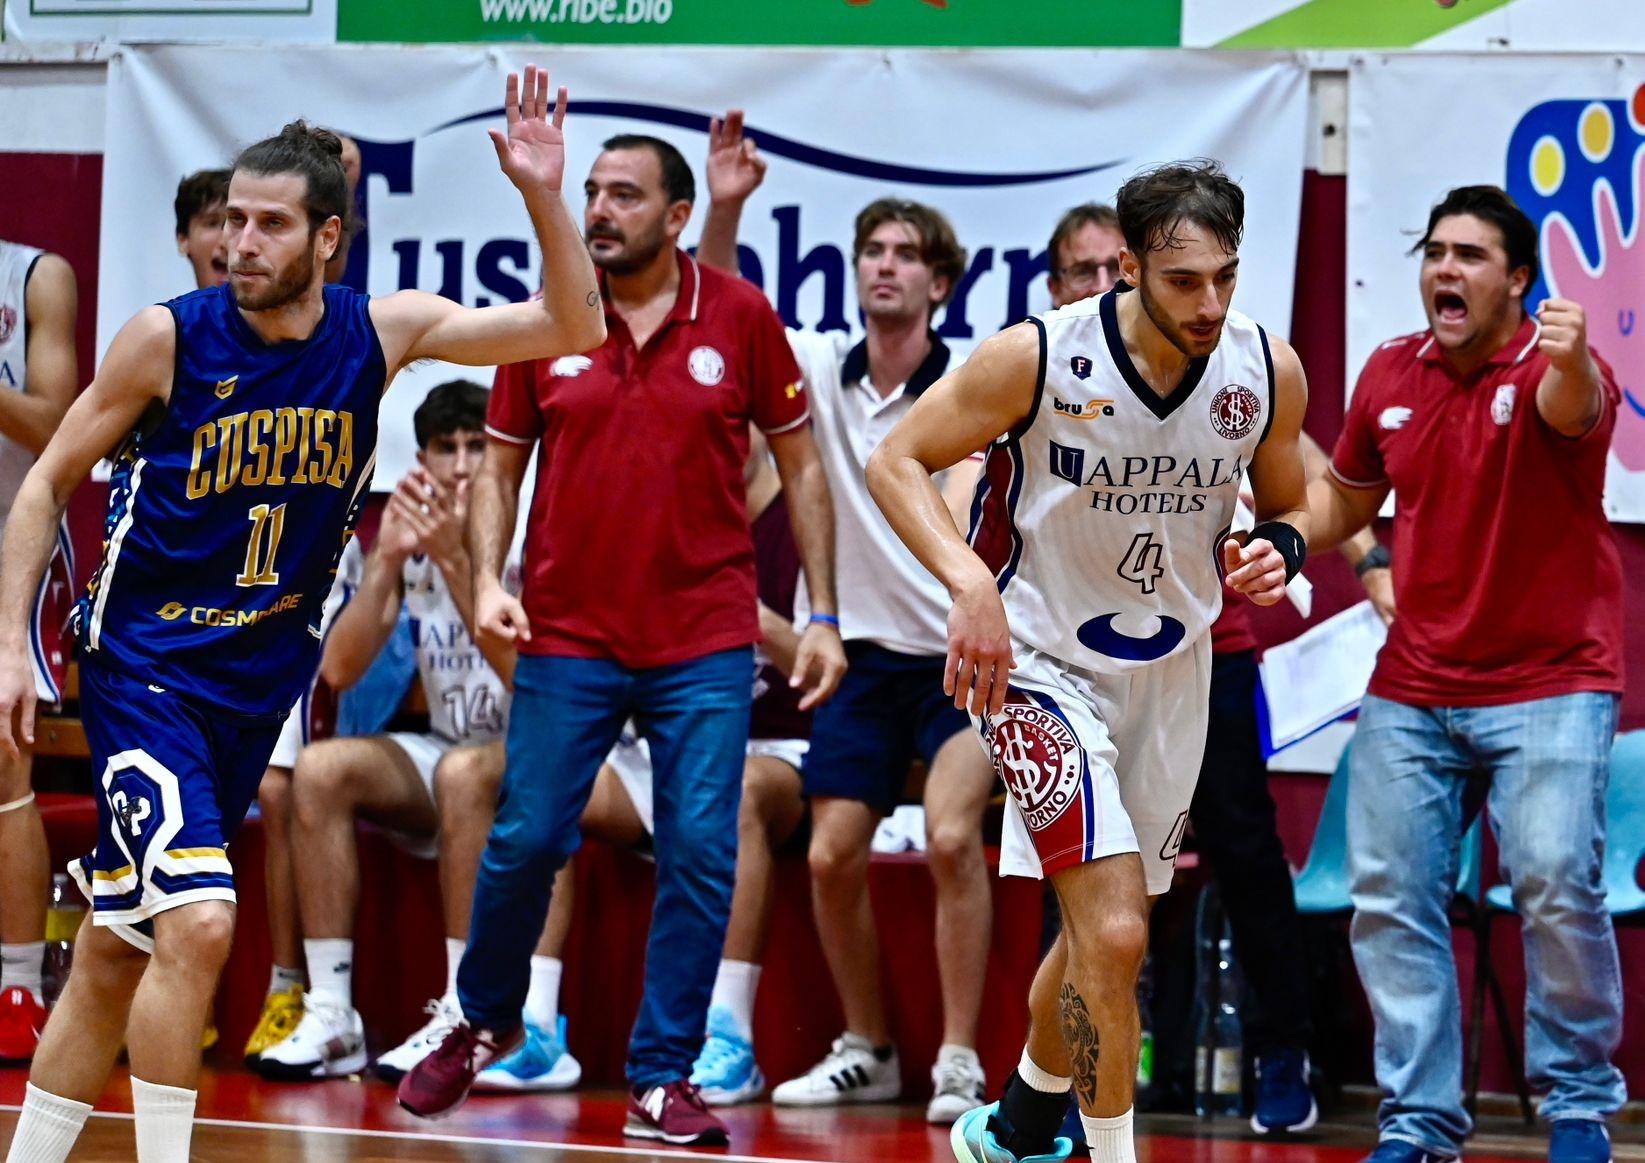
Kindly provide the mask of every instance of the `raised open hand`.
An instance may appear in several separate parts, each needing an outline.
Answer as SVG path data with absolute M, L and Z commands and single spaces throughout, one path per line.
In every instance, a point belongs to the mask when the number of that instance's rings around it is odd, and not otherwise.
M 487 130 L 497 151 L 500 167 L 514 185 L 527 195 L 536 191 L 560 192 L 565 170 L 565 142 L 562 129 L 567 103 L 567 90 L 563 85 L 558 89 L 552 107 L 549 102 L 549 76 L 547 70 L 528 64 L 525 68 L 523 82 L 518 74 L 509 74 L 505 98 L 507 133 L 495 129 Z
M 742 109 L 729 110 L 724 119 L 714 118 L 710 120 L 709 147 L 706 169 L 710 197 L 713 202 L 740 204 L 758 188 L 764 180 L 767 164 L 759 152 L 752 138 L 744 136 Z

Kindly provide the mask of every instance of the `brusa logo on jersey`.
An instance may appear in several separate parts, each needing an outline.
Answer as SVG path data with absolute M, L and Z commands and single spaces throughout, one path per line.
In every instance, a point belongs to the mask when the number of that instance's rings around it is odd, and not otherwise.
M 1070 404 L 1053 397 L 1053 408 L 1056 413 L 1073 419 L 1089 421 L 1104 416 L 1113 416 L 1115 412 L 1112 399 L 1096 399 L 1083 404 Z
M 1081 776 L 1081 752 L 1072 730 L 1057 716 L 1032 704 L 1008 703 L 992 732 L 992 756 L 997 773 L 1010 790 L 1029 827 L 1038 832 L 1056 820 L 1076 798 Z
M 8 342 L 15 332 L 18 315 L 16 310 L 12 305 L 0 305 L 0 344 Z
M 1235 440 L 1243 439 L 1254 430 L 1261 413 L 1261 403 L 1255 392 L 1243 385 L 1229 384 L 1218 391 L 1211 402 L 1210 413 L 1213 427 L 1218 434 L 1226 439 Z
M 1493 421 L 1499 426 L 1505 426 L 1511 422 L 1516 394 L 1516 386 L 1511 383 L 1498 385 L 1492 404 L 1491 413 Z
M 1077 355 L 1070 358 L 1070 371 L 1076 379 L 1084 380 L 1089 377 L 1093 369 L 1093 363 L 1089 357 L 1082 355 Z

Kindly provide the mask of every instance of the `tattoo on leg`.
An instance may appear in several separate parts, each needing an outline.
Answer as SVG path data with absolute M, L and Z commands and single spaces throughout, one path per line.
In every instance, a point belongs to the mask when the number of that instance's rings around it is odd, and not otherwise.
M 1095 1107 L 1097 1092 L 1097 1065 L 1099 1054 L 1099 1037 L 1086 1004 L 1071 982 L 1063 982 L 1059 997 L 1062 1033 L 1070 1054 L 1073 1082 L 1079 1098 L 1086 1107 Z

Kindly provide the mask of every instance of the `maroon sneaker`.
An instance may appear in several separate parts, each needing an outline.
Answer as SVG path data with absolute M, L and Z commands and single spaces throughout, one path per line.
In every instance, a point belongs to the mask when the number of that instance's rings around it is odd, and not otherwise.
M 424 1118 L 440 1118 L 454 1111 L 464 1102 L 477 1074 L 490 1064 L 506 1056 L 522 1044 L 525 1032 L 523 1025 L 504 1032 L 473 1029 L 467 1022 L 461 1022 L 449 1032 L 438 1048 L 416 1065 L 401 1079 L 397 1091 L 398 1103 L 411 1114 Z
M 624 1136 L 658 1140 L 677 1145 L 727 1145 L 729 1141 L 728 1129 L 706 1106 L 696 1086 L 683 1078 L 664 1085 L 630 1089 L 627 1118 L 623 1132 Z

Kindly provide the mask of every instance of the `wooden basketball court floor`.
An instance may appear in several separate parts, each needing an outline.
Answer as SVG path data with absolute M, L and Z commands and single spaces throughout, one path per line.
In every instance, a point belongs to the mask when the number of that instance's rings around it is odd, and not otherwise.
M 723 1112 L 733 1135 L 730 1149 L 655 1148 L 622 1137 L 623 1096 L 608 1090 L 544 1096 L 477 1096 L 453 1117 L 437 1122 L 417 1121 L 396 1107 L 391 1088 L 369 1080 L 292 1085 L 268 1083 L 242 1071 L 207 1072 L 203 1079 L 191 1160 L 201 1163 L 352 1163 L 417 1160 L 432 1163 L 648 1163 L 707 1157 L 734 1163 L 951 1163 L 946 1131 L 925 1126 L 918 1106 L 882 1106 L 816 1110 L 778 1110 L 764 1103 Z M 1303 1140 L 1270 1140 L 1252 1134 L 1241 1120 L 1148 1115 L 1139 1121 L 1138 1163 L 1357 1163 L 1373 1143 L 1369 1111 L 1323 1124 Z M 128 1082 L 123 1073 L 114 1079 L 71 1156 L 71 1163 L 128 1163 L 135 1158 Z M 1488 1120 L 1467 1151 L 1469 1163 L 1503 1162 L 1545 1157 L 1544 1135 L 1507 1120 Z M 19 1069 L 0 1069 L 0 1145 L 9 1144 L 27 1075 Z M 1617 1128 L 1614 1156 L 1618 1163 L 1645 1163 L 1645 1138 L 1636 1127 Z

